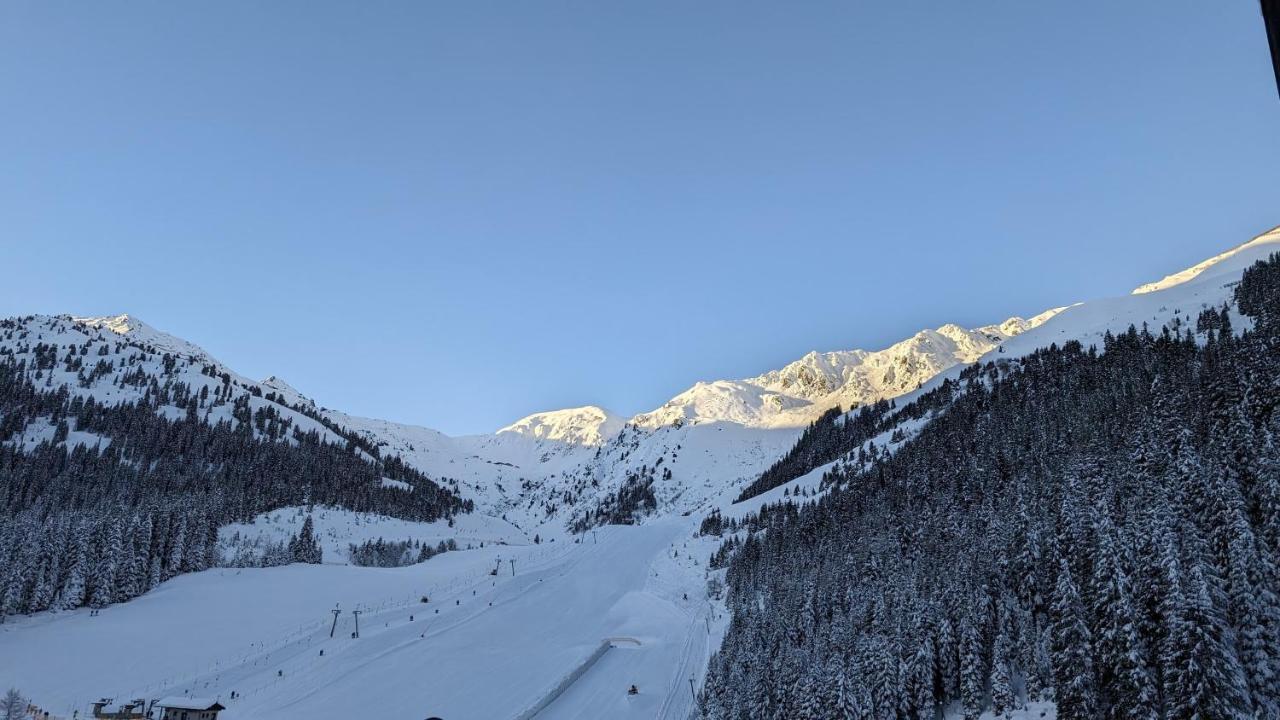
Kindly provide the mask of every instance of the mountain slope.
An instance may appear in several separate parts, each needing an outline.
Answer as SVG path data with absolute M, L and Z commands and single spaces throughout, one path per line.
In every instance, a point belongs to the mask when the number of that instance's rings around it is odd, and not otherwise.
M 1130 294 L 1086 301 L 1046 313 L 1039 323 L 1006 340 L 973 361 L 979 364 L 987 362 L 1005 363 L 1041 349 L 1074 341 L 1088 346 L 1103 347 L 1108 336 L 1123 333 L 1130 327 L 1158 329 L 1166 326 L 1174 333 L 1197 329 L 1198 316 L 1207 309 L 1234 306 L 1234 291 L 1244 269 L 1280 250 L 1280 227 L 1266 232 L 1229 251 L 1158 281 L 1141 286 Z M 834 458 L 846 453 L 852 454 L 865 447 L 868 439 L 855 424 L 845 422 L 843 418 L 833 418 L 830 424 L 840 423 L 845 432 L 818 433 L 808 440 L 813 443 L 829 443 L 833 446 L 794 453 L 802 458 Z M 801 476 L 815 468 L 816 461 L 789 463 L 784 459 L 767 471 L 770 482 L 755 482 L 743 499 Z M 957 383 L 970 364 L 957 364 L 938 373 L 915 390 L 897 396 L 899 408 L 937 390 L 945 383 Z M 887 438 L 894 431 L 896 420 L 891 416 L 880 425 Z M 919 418 L 904 416 L 904 427 L 916 425 Z M 1248 317 L 1237 321 L 1249 325 Z
M 1013 336 L 1038 326 L 1056 310 L 1031 319 L 1011 318 L 1003 323 L 969 330 L 951 324 L 925 331 L 883 350 L 811 353 L 787 366 L 746 380 L 699 383 L 656 410 L 627 420 L 594 406 L 532 414 L 490 435 L 451 437 L 427 428 L 353 416 L 320 405 L 275 375 L 258 383 L 233 371 L 199 346 L 160 331 L 129 315 L 80 318 L 39 316 L 12 320 L 14 332 L 0 339 L 0 350 L 22 359 L 37 345 L 110 347 L 98 359 L 112 366 L 90 371 L 50 368 L 45 387 L 65 387 L 70 394 L 112 404 L 136 402 L 145 395 L 139 382 L 178 383 L 215 398 L 195 413 L 204 423 L 237 422 L 230 409 L 237 402 L 247 403 L 250 415 L 269 411 L 300 432 L 315 432 L 328 443 L 355 442 L 365 458 L 394 457 L 446 485 L 484 512 L 507 520 L 533 534 L 557 536 L 611 500 L 625 483 L 653 475 L 653 495 L 663 509 L 684 512 L 757 475 L 780 455 L 804 427 L 832 407 L 860 405 L 911 390 L 940 371 L 969 361 Z M 29 448 L 53 432 L 38 422 L 20 433 L 16 441 Z M 188 412 L 176 403 L 161 403 L 155 411 L 175 418 Z M 93 438 L 74 433 L 72 442 L 90 442 Z M 132 372 L 133 384 L 121 380 Z
M 1167 325 L 1173 330 L 1195 329 L 1196 317 L 1205 309 L 1235 304 L 1234 289 L 1246 268 L 1280 250 L 1280 227 L 1260 235 L 1236 248 L 1158 281 L 1140 286 L 1129 295 L 1098 299 L 1071 306 L 1040 326 L 1012 339 L 1003 345 L 1000 353 L 988 353 L 988 360 L 998 354 L 1017 356 L 1051 344 L 1073 339 L 1083 343 L 1101 345 L 1107 333 L 1120 333 L 1132 325 L 1140 328 L 1145 324 L 1154 330 Z
M 905 441 L 858 448 L 823 473 L 821 500 L 778 498 L 790 505 L 761 506 L 741 523 L 710 523 L 734 534 L 726 548 L 732 624 L 707 678 L 701 717 L 728 720 L 766 715 L 803 719 L 841 716 L 932 717 L 947 707 L 1000 717 L 1053 702 L 1059 717 L 1276 717 L 1280 694 L 1270 670 L 1280 657 L 1272 638 L 1280 631 L 1276 558 L 1280 551 L 1280 344 L 1280 257 L 1275 238 L 1268 238 L 1156 291 L 1079 305 L 1039 329 L 1058 344 L 1006 348 L 900 404 L 899 415 L 931 417 Z M 1165 317 L 1171 324 L 1139 330 L 1136 321 Z M 1080 344 L 1100 335 L 1095 347 Z
M 89 323 L 67 317 L 34 316 L 0 321 L 0 569 L 0 616 L 88 605 L 99 608 L 143 594 L 171 578 L 222 563 L 216 540 L 219 527 L 288 505 L 318 503 L 428 522 L 468 511 L 472 505 L 397 459 L 381 457 L 377 449 L 305 407 L 289 407 L 277 395 L 224 370 L 199 349 L 122 316 Z M 287 558 L 309 562 L 319 561 L 305 530 Z
M 596 406 L 580 407 L 532 414 L 499 430 L 495 434 L 514 433 L 540 440 L 559 442 L 570 445 L 599 446 L 619 433 L 626 423 L 625 419 Z
M 1143 294 L 1168 289 L 1191 281 L 1198 278 L 1203 279 L 1219 275 L 1237 275 L 1247 266 L 1259 259 L 1259 252 L 1280 241 L 1280 225 L 1228 251 L 1203 261 L 1191 267 L 1169 275 L 1158 281 L 1142 285 L 1132 291 L 1132 294 Z
M 938 373 L 973 360 L 1012 337 L 1040 326 L 1060 310 L 1054 309 L 1028 319 L 1016 318 L 971 330 L 952 325 L 924 331 L 882 350 L 811 353 L 787 366 L 746 380 L 699 383 L 656 410 L 627 420 L 594 406 L 532 414 L 490 435 L 451 437 L 427 428 L 353 416 L 319 406 L 275 377 L 261 383 L 294 404 L 310 406 L 333 424 L 351 431 L 386 453 L 395 455 L 431 476 L 443 478 L 485 513 L 506 519 L 532 534 L 555 537 L 608 502 L 630 478 L 653 475 L 652 491 L 661 510 L 682 513 L 701 506 L 728 489 L 740 487 L 775 461 L 809 424 L 831 408 L 865 404 L 911 391 Z
M 921 332 L 880 351 L 853 350 L 822 353 L 812 352 L 782 368 L 740 381 L 700 382 L 653 411 L 639 415 L 632 422 L 643 427 L 688 423 L 727 421 L 750 427 L 790 428 L 803 427 L 832 407 L 862 405 L 908 392 L 947 368 L 971 362 L 1013 336 L 1041 325 L 1060 311 L 1059 307 L 1026 320 L 1015 316 L 999 324 L 968 330 L 952 324 Z

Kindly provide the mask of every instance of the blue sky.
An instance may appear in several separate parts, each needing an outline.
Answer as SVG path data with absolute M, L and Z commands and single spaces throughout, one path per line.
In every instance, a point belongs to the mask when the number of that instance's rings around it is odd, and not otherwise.
M 986 323 L 1090 297 L 1117 294 L 1237 244 L 1280 221 L 1280 110 L 1256 0 L 1127 2 L 562 3 L 8 2 L 0 10 L 0 313 L 131 314 L 195 342 L 249 376 L 280 375 L 327 406 L 461 433 L 489 431 L 534 411 L 593 402 L 625 414 L 651 409 L 697 380 L 753 375 L 813 350 L 884 346 L 928 325 Z

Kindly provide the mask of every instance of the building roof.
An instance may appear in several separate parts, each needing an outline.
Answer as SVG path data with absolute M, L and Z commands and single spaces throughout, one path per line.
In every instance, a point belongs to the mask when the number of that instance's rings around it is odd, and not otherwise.
M 171 696 L 158 700 L 155 704 L 160 707 L 165 708 L 203 711 L 214 710 L 222 710 L 226 708 L 213 699 L 193 697 Z
M 145 700 L 140 699 L 118 702 L 112 698 L 103 698 L 92 704 L 101 708 L 103 712 L 112 713 L 116 713 L 121 712 L 124 708 L 139 709 L 145 706 Z

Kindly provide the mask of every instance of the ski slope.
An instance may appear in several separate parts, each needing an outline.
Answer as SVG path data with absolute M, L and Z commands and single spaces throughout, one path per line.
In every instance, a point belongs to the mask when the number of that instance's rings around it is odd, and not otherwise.
M 689 710 L 688 676 L 705 667 L 708 627 L 699 554 L 679 551 L 696 527 L 693 518 L 672 517 L 640 526 L 604 527 L 581 542 L 534 546 L 501 545 L 447 553 L 415 567 L 385 569 L 330 565 L 211 571 L 176 578 L 138 600 L 104 609 L 95 618 L 86 610 L 24 618 L 0 628 L 0 677 L 20 687 L 46 709 L 69 716 L 99 697 L 131 698 L 182 695 L 215 697 L 228 707 L 225 718 L 317 719 L 359 716 L 375 706 L 384 718 L 512 719 L 535 707 L 607 639 L 625 639 L 535 717 L 686 717 Z M 333 639 L 328 636 L 335 602 L 343 609 Z M 362 608 L 358 640 L 350 609 Z M 632 683 L 642 690 L 636 697 L 625 694 Z

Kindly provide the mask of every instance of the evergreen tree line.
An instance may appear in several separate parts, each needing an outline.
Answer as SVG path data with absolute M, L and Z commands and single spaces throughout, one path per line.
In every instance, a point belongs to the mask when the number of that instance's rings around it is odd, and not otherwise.
M 857 412 L 847 416 L 839 406 L 829 409 L 806 428 L 796 445 L 755 480 L 743 488 L 735 502 L 739 502 L 759 495 L 803 475 L 816 467 L 833 461 L 853 447 L 861 444 L 880 433 L 890 411 L 894 406 L 890 400 L 882 400 L 860 408 Z
M 219 541 L 220 563 L 227 567 L 271 567 L 297 563 L 319 564 L 323 562 L 323 551 L 314 530 L 311 507 L 299 508 L 298 514 L 306 516 L 299 532 L 291 534 L 287 540 L 273 541 L 260 535 L 246 537 L 237 531 L 229 537 L 222 536 Z
M 323 562 L 323 551 L 311 527 L 309 516 L 301 531 L 290 535 L 289 539 L 273 541 L 262 537 L 246 537 L 237 532 L 229 538 L 220 539 L 220 564 L 227 567 L 272 567 L 297 563 L 319 564 Z
M 443 540 L 434 546 L 417 540 L 389 541 L 379 538 L 375 540 L 368 540 L 360 544 L 349 544 L 348 556 L 352 564 L 362 566 L 387 567 L 399 567 L 424 562 L 438 554 L 459 549 L 454 539 Z
M 0 582 L 1 612 L 10 614 L 124 601 L 177 574 L 204 569 L 217 562 L 216 528 L 289 505 L 316 503 L 428 522 L 471 510 L 471 505 L 395 458 L 372 459 L 352 442 L 327 443 L 317 431 L 303 432 L 295 427 L 287 440 L 278 433 L 255 434 L 255 427 L 283 427 L 283 419 L 270 407 L 251 413 L 246 395 L 233 399 L 232 419 L 212 423 L 202 420 L 198 408 L 217 399 L 177 381 L 147 378 L 145 394 L 139 401 L 110 406 L 81 396 L 72 397 L 63 385 L 49 390 L 36 385 L 41 369 L 24 357 L 0 356 Z M 53 437 L 27 450 L 14 441 L 25 428 L 44 422 L 54 425 Z M 101 438 L 96 447 L 64 442 L 72 428 Z M 412 485 L 412 492 L 383 486 L 382 478 L 392 476 Z M 56 350 L 40 352 L 41 363 L 57 362 Z M 164 412 L 162 406 L 187 407 L 184 413 Z
M 1104 340 L 1103 353 L 1073 342 L 966 370 L 947 408 L 892 454 L 876 451 L 828 476 L 832 492 L 811 505 L 771 505 L 728 543 L 731 624 L 721 649 L 712 659 L 701 700 L 701 717 L 717 720 L 748 718 L 935 720 L 949 707 L 971 720 L 988 709 L 1000 718 L 1033 700 L 1053 700 L 1061 720 L 1236 720 L 1280 717 L 1280 344 L 1280 254 L 1247 270 L 1235 291 L 1236 306 L 1254 327 L 1237 336 L 1227 308 L 1205 310 L 1193 332 L 1178 322 L 1156 334 L 1136 329 Z
M 135 508 L 119 504 L 45 514 L 29 510 L 0 520 L 0 623 L 5 616 L 48 610 L 68 610 L 83 606 L 98 608 L 130 599 L 179 574 L 207 569 L 217 564 L 218 501 L 210 497 L 187 499 L 171 497 L 149 501 Z

